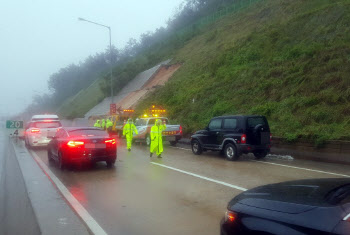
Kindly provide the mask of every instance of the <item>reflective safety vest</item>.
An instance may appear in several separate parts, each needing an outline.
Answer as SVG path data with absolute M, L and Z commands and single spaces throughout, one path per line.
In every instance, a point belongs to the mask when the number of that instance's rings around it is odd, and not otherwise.
M 94 123 L 94 127 L 101 128 L 100 120 L 96 120 L 95 125 Z
M 163 152 L 163 143 L 162 132 L 166 129 L 166 125 L 164 124 L 162 124 L 158 126 L 155 124 L 156 125 L 152 126 L 150 135 L 151 141 L 151 148 L 150 146 L 151 151 L 155 151 L 157 147 L 158 148 L 158 152 Z M 158 119 L 156 122 L 157 123 Z
M 123 132 L 123 136 L 124 134 L 127 138 L 131 138 L 133 137 L 133 133 L 135 133 L 137 136 L 138 132 L 135 125 L 131 122 L 132 123 L 126 122 L 128 123 L 124 125 Z

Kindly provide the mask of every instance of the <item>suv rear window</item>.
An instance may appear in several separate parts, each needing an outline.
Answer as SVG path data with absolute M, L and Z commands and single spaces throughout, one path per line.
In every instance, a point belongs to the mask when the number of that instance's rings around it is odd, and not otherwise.
M 57 128 L 62 126 L 60 122 L 35 122 L 31 123 L 29 127 L 34 128 L 39 128 L 43 129 L 48 128 Z
M 248 118 L 247 122 L 248 126 L 248 128 L 253 128 L 258 125 L 261 124 L 264 126 L 268 126 L 265 118 L 261 117 L 250 117 L 252 118 Z
M 108 137 L 108 133 L 102 130 L 97 130 L 85 129 L 79 129 L 81 130 L 77 130 L 69 131 L 69 136 L 74 137 L 93 137 L 95 136 Z

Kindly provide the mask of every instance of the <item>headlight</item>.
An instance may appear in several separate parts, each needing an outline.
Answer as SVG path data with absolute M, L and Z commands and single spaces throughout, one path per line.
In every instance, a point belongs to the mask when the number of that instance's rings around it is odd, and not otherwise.
M 227 210 L 225 214 L 225 222 L 229 221 L 230 222 L 234 222 L 237 218 L 237 213 Z

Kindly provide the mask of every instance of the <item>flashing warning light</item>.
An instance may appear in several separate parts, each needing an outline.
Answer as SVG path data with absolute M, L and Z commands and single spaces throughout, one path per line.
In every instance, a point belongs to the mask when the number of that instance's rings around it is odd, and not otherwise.
M 136 111 L 132 109 L 124 109 L 123 112 L 135 113 L 134 112 Z
M 68 146 L 73 147 L 83 146 L 85 143 L 81 141 L 69 141 L 67 144 Z

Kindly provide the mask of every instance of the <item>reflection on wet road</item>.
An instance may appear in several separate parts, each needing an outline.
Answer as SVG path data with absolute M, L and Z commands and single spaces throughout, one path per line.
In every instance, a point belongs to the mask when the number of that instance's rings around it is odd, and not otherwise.
M 348 167 L 340 165 L 297 160 L 293 161 L 273 160 L 269 159 L 264 162 L 256 162 L 252 156 L 243 156 L 238 162 L 228 162 L 217 153 L 208 152 L 200 156 L 195 156 L 184 145 L 177 148 L 166 146 L 162 159 L 150 158 L 148 150 L 144 145 L 135 144 L 131 152 L 127 152 L 124 141 L 120 141 L 118 148 L 118 159 L 114 168 L 108 169 L 104 163 L 99 163 L 92 167 L 80 166 L 71 169 L 60 171 L 55 164 L 49 164 L 46 150 L 42 148 L 34 151 L 61 182 L 68 188 L 70 192 L 108 234 L 219 234 L 219 222 L 223 215 L 229 200 L 246 189 L 265 184 L 297 179 L 331 177 L 342 177 L 338 174 L 348 174 Z M 306 169 L 313 169 L 317 171 L 311 171 Z M 331 170 L 334 174 L 329 174 Z

